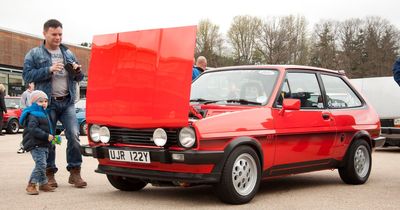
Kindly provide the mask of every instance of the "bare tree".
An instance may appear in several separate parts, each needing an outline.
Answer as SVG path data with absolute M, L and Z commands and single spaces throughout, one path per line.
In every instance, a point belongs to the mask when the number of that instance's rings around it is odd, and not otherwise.
M 195 55 L 196 57 L 201 55 L 206 57 L 210 66 L 218 66 L 218 60 L 222 55 L 223 41 L 222 36 L 219 32 L 219 26 L 213 24 L 210 20 L 206 19 L 207 20 L 201 20 L 198 25 L 197 35 L 196 40 L 196 50 Z
M 263 57 L 263 62 L 274 64 L 307 64 L 307 55 L 308 51 L 306 29 L 306 22 L 304 17 L 287 16 L 278 18 L 275 17 L 264 20 L 261 30 L 261 34 L 259 39 L 258 50 Z
M 262 24 L 262 20 L 257 17 L 247 16 L 235 16 L 228 32 L 228 37 L 233 49 L 233 57 L 235 61 L 235 64 L 254 64 L 253 56 L 256 49 L 256 39 L 259 37 L 261 24 Z

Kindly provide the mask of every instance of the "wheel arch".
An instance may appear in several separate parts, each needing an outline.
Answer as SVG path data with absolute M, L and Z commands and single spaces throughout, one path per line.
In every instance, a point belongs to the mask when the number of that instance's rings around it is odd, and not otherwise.
M 232 152 L 235 149 L 240 146 L 250 146 L 256 153 L 260 161 L 260 166 L 261 168 L 260 173 L 262 173 L 263 165 L 264 165 L 263 160 L 263 153 L 261 145 L 257 139 L 251 137 L 245 136 L 241 137 L 238 137 L 233 140 L 225 147 L 224 152 L 223 158 L 216 165 L 213 170 L 213 172 L 216 172 L 221 173 L 229 156 Z
M 348 148 L 347 146 L 346 152 L 339 166 L 343 166 L 345 161 L 348 159 L 349 151 L 350 147 L 355 141 L 360 140 L 364 140 L 369 146 L 371 151 L 372 149 L 372 141 L 371 137 L 367 131 L 363 130 L 362 130 L 360 131 L 359 131 L 352 137 L 351 142 L 350 141 Z

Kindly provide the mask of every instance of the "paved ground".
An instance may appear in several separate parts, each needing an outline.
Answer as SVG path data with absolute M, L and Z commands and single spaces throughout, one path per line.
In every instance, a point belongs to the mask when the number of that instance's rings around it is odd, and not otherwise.
M 21 134 L 0 136 L 0 209 L 108 209 L 229 209 L 318 209 L 400 209 L 400 148 L 380 149 L 373 154 L 373 169 L 369 180 L 366 184 L 359 186 L 353 186 L 342 183 L 336 170 L 316 172 L 293 176 L 264 182 L 255 198 L 249 204 L 238 206 L 232 206 L 221 203 L 213 193 L 213 187 L 203 186 L 190 188 L 158 187 L 148 186 L 140 192 L 124 192 L 114 189 L 108 182 L 105 176 L 94 172 L 98 162 L 92 158 L 84 157 L 84 164 L 82 170 L 83 176 L 89 186 L 85 189 L 77 189 L 70 186 L 67 181 L 69 175 L 65 169 L 65 142 L 57 148 L 57 163 L 60 170 L 56 177 L 60 186 L 55 193 L 42 193 L 37 196 L 30 196 L 25 194 L 25 189 L 33 164 L 30 154 L 16 154 Z M 82 143 L 87 143 L 86 138 L 82 137 Z

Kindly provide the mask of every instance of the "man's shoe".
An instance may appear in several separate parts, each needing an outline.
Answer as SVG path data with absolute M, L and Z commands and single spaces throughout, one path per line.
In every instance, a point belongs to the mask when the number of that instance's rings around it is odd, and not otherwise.
M 26 190 L 27 194 L 32 195 L 37 195 L 39 194 L 39 190 L 38 192 L 37 187 L 35 183 L 30 183 L 29 181 L 27 188 L 26 186 Z
M 46 168 L 46 175 L 48 179 L 48 184 L 52 187 L 57 188 L 58 186 L 58 185 L 55 179 L 55 174 L 53 169 L 51 168 Z
M 22 148 L 21 148 L 16 152 L 19 154 L 25 153 L 25 150 Z
M 46 192 L 54 192 L 54 191 L 56 188 L 49 185 L 49 183 L 45 183 L 47 184 L 41 185 L 39 186 L 39 190 Z
M 67 181 L 71 184 L 75 184 L 73 185 L 78 188 L 82 188 L 87 186 L 87 183 L 82 179 L 80 174 L 81 168 L 71 168 L 70 170 L 70 174 L 69 181 Z

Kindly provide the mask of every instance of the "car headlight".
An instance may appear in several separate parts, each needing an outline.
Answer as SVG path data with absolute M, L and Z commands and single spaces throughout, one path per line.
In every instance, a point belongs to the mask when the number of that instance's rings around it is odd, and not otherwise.
M 165 130 L 161 128 L 157 128 L 153 133 L 153 140 L 156 145 L 160 147 L 164 146 L 166 144 L 167 140 L 167 134 Z
M 99 142 L 100 140 L 100 126 L 96 125 L 92 125 L 90 128 L 89 132 L 90 134 L 91 139 L 95 142 Z
M 102 126 L 99 131 L 100 137 L 100 141 L 103 143 L 108 143 L 110 139 L 110 132 L 108 128 L 104 126 Z
M 394 127 L 400 127 L 400 118 L 396 118 L 395 120 L 394 118 Z
M 95 142 L 99 142 L 101 141 L 103 143 L 108 143 L 110 139 L 110 133 L 109 129 L 105 126 L 101 126 L 101 127 L 98 125 L 92 125 L 89 131 L 91 139 Z
M 196 137 L 195 132 L 193 128 L 189 127 L 184 127 L 184 128 L 180 130 L 179 135 L 179 142 L 180 146 L 181 146 L 188 149 L 189 148 L 193 147 L 194 143 L 195 145 Z

